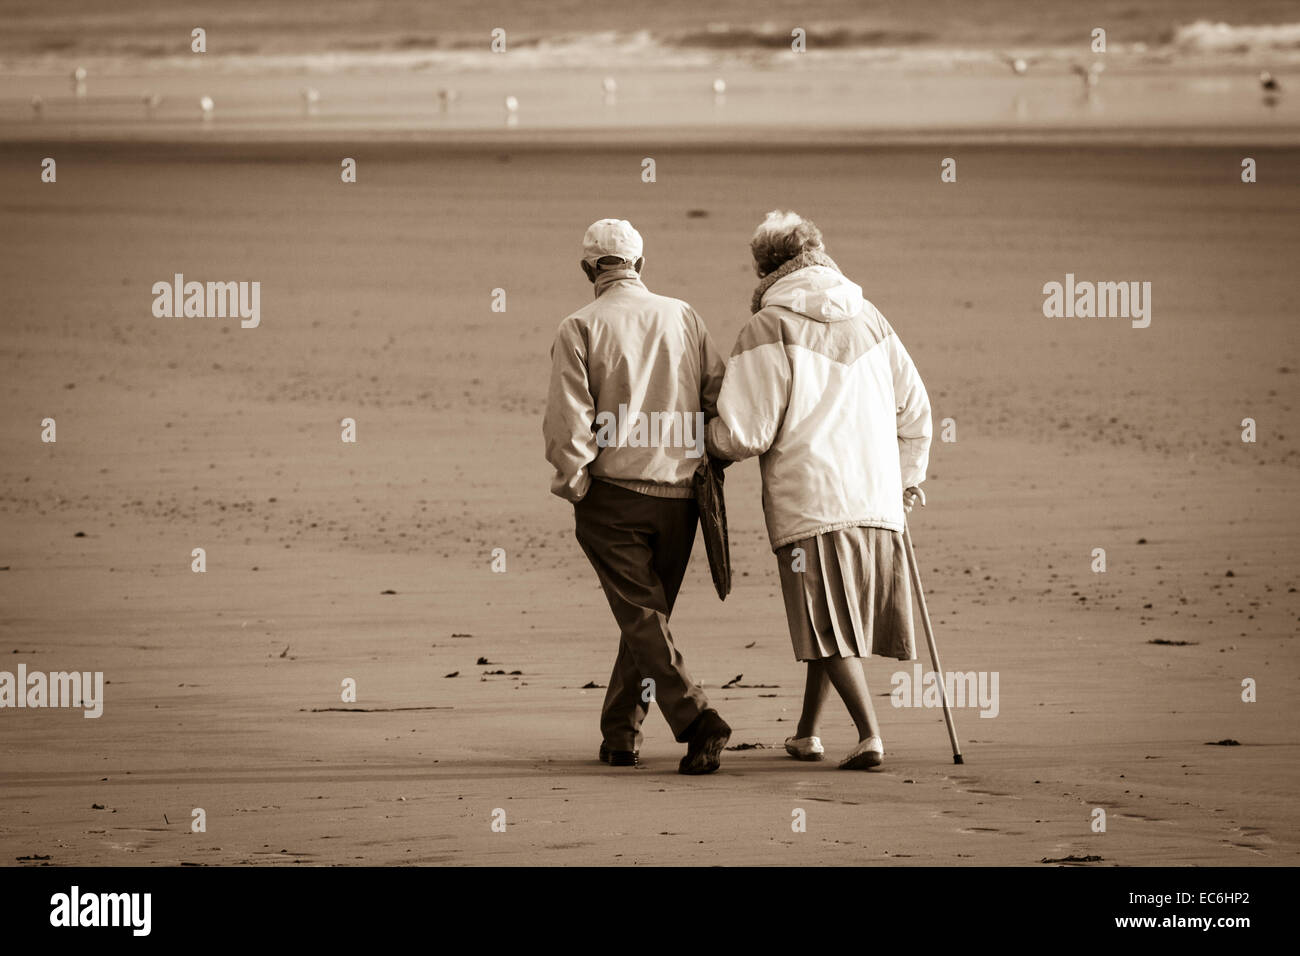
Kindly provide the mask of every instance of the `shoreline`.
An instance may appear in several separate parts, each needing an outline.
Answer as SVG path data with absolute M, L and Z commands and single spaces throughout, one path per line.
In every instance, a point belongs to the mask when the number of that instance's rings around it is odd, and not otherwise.
M 855 129 L 778 131 L 751 127 L 706 128 L 682 127 L 649 130 L 645 128 L 513 130 L 440 130 L 312 129 L 287 137 L 281 127 L 263 129 L 214 127 L 202 130 L 159 131 L 151 136 L 134 130 L 117 135 L 81 135 L 83 131 L 67 127 L 54 136 L 50 127 L 31 127 L 29 135 L 8 136 L 4 125 L 0 123 L 0 155 L 25 153 L 42 145 L 75 146 L 101 152 L 138 152 L 139 147 L 170 151 L 158 157 L 201 149 L 207 157 L 219 158 L 223 151 L 247 156 L 249 146 L 265 156 L 342 146 L 381 147 L 390 152 L 418 154 L 462 153 L 493 149 L 540 153 L 565 151 L 600 152 L 671 147 L 710 152 L 734 151 L 800 153 L 900 149 L 948 145 L 995 149 L 1004 147 L 1125 149 L 1214 148 L 1242 147 L 1280 149 L 1300 147 L 1300 129 L 1242 127 L 1238 129 L 1173 127 L 1136 129 L 1097 127 L 1024 130 L 1011 127 L 992 129 Z
M 695 142 L 740 147 L 771 143 L 860 147 L 874 143 L 984 142 L 1119 143 L 1300 143 L 1300 98 L 1288 92 L 1300 86 L 1300 73 L 1277 69 L 1278 92 L 1263 90 L 1258 76 L 1239 70 L 1136 72 L 1113 68 L 1086 78 L 1066 69 L 1030 68 L 1027 73 L 886 70 L 874 73 L 810 69 L 767 72 L 754 69 L 654 71 L 627 67 L 604 76 L 597 70 L 506 70 L 480 73 L 234 74 L 207 70 L 132 77 L 92 74 L 73 91 L 66 78 L 7 76 L 0 108 L 0 141 L 120 140 L 134 142 L 276 141 L 343 142 L 563 143 L 674 146 Z

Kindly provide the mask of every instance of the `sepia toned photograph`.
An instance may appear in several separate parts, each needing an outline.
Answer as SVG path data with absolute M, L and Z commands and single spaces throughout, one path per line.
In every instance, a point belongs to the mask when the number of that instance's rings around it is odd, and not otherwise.
M 12 885 L 52 875 L 61 891 L 23 921 L 149 935 L 147 900 L 112 899 L 115 869 L 857 867 L 983 869 L 1031 883 L 1049 871 L 1293 867 L 1300 863 L 1300 733 L 1297 266 L 1300 261 L 1300 10 L 1291 0 L 846 0 L 628 4 L 484 0 L 0 0 L 0 863 Z M 1241 932 L 1253 913 L 1228 876 L 1209 903 L 1151 875 L 1096 909 L 1102 923 Z

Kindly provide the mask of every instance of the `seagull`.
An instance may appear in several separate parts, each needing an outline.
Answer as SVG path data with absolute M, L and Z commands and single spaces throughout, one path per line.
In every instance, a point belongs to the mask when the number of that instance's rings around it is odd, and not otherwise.
M 39 118 L 43 114 L 44 104 L 43 98 L 38 94 L 33 94 L 30 101 L 31 107 L 35 115 Z
M 1102 61 L 1095 61 L 1086 67 L 1079 64 L 1073 64 L 1072 71 L 1082 77 L 1086 94 L 1090 93 L 1097 87 L 1101 74 L 1106 67 Z
M 209 120 L 213 117 L 214 103 L 210 96 L 203 96 L 199 102 L 200 108 L 202 112 L 202 119 Z
M 440 110 L 445 111 L 450 107 L 451 103 L 455 102 L 458 98 L 458 93 L 454 90 L 444 88 L 440 88 L 437 92 Z
M 306 87 L 300 91 L 304 107 L 304 112 L 308 114 L 314 114 L 321 96 L 316 88 Z
M 504 105 L 507 112 L 514 113 L 518 111 L 519 105 L 517 98 L 512 95 L 510 95 L 505 98 Z
M 162 102 L 162 97 L 158 94 L 154 92 L 148 92 L 143 95 L 141 99 L 147 113 L 151 115 Z
M 72 73 L 71 77 L 74 94 L 79 98 L 86 96 L 86 84 L 87 72 L 84 67 L 77 66 Z
M 1259 76 L 1260 85 L 1263 92 L 1263 100 L 1265 106 L 1274 107 L 1279 103 L 1281 89 L 1280 85 L 1273 75 L 1267 71 L 1262 71 Z
M 1025 58 L 1019 57 L 1012 57 L 1005 54 L 999 54 L 1000 58 L 1007 64 L 1015 74 L 1022 76 L 1026 74 L 1029 67 L 1029 63 Z
M 720 96 L 725 95 L 726 91 L 726 83 L 724 79 L 720 78 L 717 78 L 713 81 L 712 88 L 715 95 Z
M 606 105 L 611 105 L 616 101 L 617 89 L 617 85 L 616 80 L 612 77 L 606 76 L 602 81 L 603 98 Z

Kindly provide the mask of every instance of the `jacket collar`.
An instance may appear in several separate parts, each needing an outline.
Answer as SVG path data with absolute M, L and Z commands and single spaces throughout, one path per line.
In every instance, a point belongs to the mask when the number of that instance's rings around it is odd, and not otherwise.
M 594 282 L 594 297 L 598 298 L 616 284 L 628 282 L 645 289 L 645 287 L 637 271 L 631 267 L 624 269 L 607 270 L 599 272 Z

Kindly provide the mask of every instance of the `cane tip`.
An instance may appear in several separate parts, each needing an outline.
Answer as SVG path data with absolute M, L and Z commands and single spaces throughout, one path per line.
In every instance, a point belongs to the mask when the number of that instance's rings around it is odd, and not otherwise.
M 960 765 L 964 763 L 963 755 L 959 754 L 954 754 L 953 758 L 954 764 Z

